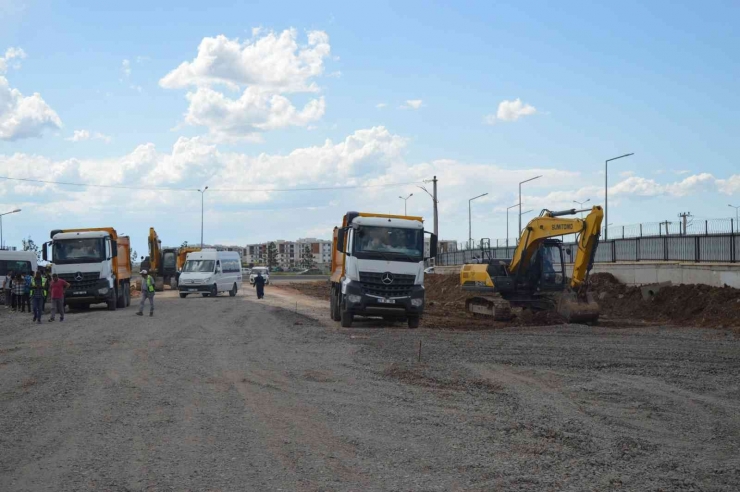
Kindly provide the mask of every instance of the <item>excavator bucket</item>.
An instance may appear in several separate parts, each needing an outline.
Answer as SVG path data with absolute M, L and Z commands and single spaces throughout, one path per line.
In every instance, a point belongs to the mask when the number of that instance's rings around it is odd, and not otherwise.
M 557 312 L 570 323 L 597 323 L 600 312 L 599 304 L 594 301 L 592 294 L 587 293 L 585 298 L 580 298 L 574 291 L 568 291 L 562 293 L 558 301 Z

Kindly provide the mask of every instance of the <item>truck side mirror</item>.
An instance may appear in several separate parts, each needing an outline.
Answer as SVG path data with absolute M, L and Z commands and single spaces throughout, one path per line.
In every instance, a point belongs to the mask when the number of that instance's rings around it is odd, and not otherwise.
M 112 258 L 116 258 L 118 256 L 117 247 L 117 242 L 115 241 L 111 241 L 111 256 Z
M 42 249 L 42 258 L 44 261 L 48 261 L 48 251 L 47 253 L 48 245 L 50 243 L 44 243 Z
M 342 252 L 344 252 L 344 247 L 346 235 L 346 229 L 342 228 L 339 228 L 337 232 L 337 242 L 336 247 L 337 251 Z

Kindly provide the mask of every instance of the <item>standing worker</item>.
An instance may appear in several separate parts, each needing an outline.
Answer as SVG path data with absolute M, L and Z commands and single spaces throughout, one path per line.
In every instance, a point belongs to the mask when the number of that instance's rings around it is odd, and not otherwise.
M 52 276 L 52 280 L 49 286 L 50 287 L 51 301 L 51 317 L 48 321 L 52 322 L 55 320 L 55 316 L 57 312 L 60 314 L 60 322 L 64 322 L 64 291 L 71 285 L 63 279 L 59 279 L 57 274 L 55 272 Z
M 262 278 L 261 271 L 258 271 L 257 277 L 255 277 L 254 284 L 255 289 L 256 287 L 256 291 L 258 299 L 263 299 L 264 297 L 264 290 L 265 280 L 263 276 Z
M 25 282 L 21 273 L 17 273 L 13 281 L 12 288 L 13 292 L 12 307 L 14 311 L 21 312 L 22 308 L 23 296 L 25 292 Z
M 140 272 L 142 278 L 141 295 L 141 299 L 139 309 L 136 314 L 139 316 L 143 316 L 143 312 L 146 300 L 146 299 L 150 299 L 150 317 L 153 316 L 154 310 L 154 301 L 155 289 L 154 280 L 145 269 Z
M 43 311 L 44 298 L 46 297 L 46 292 L 45 281 L 40 271 L 37 271 L 31 283 L 31 292 L 33 311 L 34 316 L 33 320 L 39 324 L 41 324 L 41 318 Z
M 9 271 L 6 275 L 3 282 L 3 293 L 5 297 L 5 305 L 6 309 L 11 309 L 12 291 L 12 282 L 14 271 Z
M 28 312 L 31 313 L 32 309 L 30 299 L 30 293 L 32 280 L 33 276 L 31 272 L 25 274 L 23 278 L 24 282 L 24 293 L 21 301 L 24 313 L 27 306 Z

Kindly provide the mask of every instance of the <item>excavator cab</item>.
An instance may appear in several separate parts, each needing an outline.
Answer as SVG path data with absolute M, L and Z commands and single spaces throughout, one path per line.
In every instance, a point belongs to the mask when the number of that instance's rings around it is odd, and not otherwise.
M 562 244 L 560 240 L 546 239 L 538 248 L 534 254 L 529 268 L 525 269 L 525 275 L 529 281 L 529 286 L 532 291 L 551 292 L 564 290 L 566 286 L 566 278 Z

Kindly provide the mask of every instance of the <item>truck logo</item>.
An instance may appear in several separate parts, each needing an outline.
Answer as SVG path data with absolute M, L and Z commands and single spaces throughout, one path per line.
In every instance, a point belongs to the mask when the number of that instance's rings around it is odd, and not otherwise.
M 392 284 L 394 279 L 392 274 L 389 272 L 385 272 L 382 276 L 381 280 L 383 284 L 388 285 Z
M 77 281 L 82 281 L 83 279 L 83 274 L 81 272 L 77 272 L 75 275 L 74 279 Z

